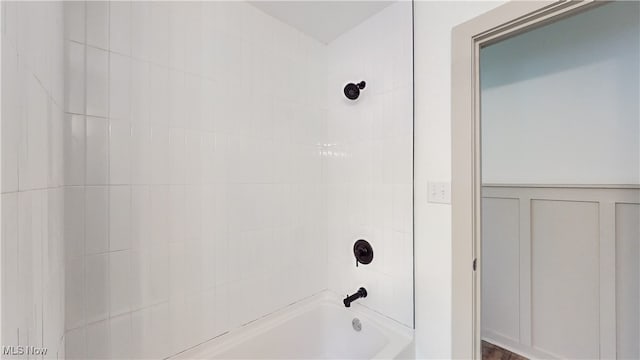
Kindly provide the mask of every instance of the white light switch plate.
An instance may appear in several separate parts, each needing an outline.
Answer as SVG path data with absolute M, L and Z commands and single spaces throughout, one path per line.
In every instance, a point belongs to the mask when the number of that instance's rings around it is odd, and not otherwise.
M 451 184 L 448 182 L 428 182 L 428 202 L 432 203 L 436 203 L 451 204 Z

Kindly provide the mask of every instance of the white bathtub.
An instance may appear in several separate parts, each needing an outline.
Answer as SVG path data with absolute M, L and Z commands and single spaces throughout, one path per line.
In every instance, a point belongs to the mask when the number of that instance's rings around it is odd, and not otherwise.
M 412 352 L 413 330 L 355 303 L 349 308 L 344 307 L 341 299 L 329 292 L 323 292 L 313 297 L 290 306 L 173 357 L 172 359 L 390 359 L 411 357 Z M 352 322 L 354 318 L 358 318 L 361 324 L 361 331 L 355 331 Z

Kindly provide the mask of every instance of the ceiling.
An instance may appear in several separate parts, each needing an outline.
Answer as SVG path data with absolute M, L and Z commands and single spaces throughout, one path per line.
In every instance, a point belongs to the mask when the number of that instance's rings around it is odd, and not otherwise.
M 251 4 L 266 13 L 282 21 L 308 35 L 324 43 L 328 43 L 383 9 L 394 1 L 320 1 L 250 1 Z

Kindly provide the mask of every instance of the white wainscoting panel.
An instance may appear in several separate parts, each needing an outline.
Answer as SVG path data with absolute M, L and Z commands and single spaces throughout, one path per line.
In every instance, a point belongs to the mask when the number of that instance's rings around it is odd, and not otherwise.
M 531 306 L 532 346 L 539 350 L 544 351 L 562 358 L 583 359 L 593 359 L 598 357 L 599 331 L 599 242 L 598 203 L 591 202 L 534 200 L 531 203 L 531 221 L 532 297 Z
M 482 216 L 486 225 L 483 229 L 483 237 L 492 239 L 483 244 L 484 259 L 482 277 L 483 300 L 482 316 L 483 324 L 494 332 L 514 341 L 519 341 L 519 273 L 519 243 L 513 240 L 519 237 L 519 201 L 515 199 L 506 199 L 496 198 L 483 202 Z
M 636 359 L 640 358 L 640 208 L 640 188 L 632 186 L 487 185 L 483 187 L 482 240 L 482 338 L 530 358 L 585 359 Z
M 616 217 L 616 290 L 617 296 L 616 300 L 617 324 L 617 354 L 619 359 L 640 359 L 640 268 L 638 259 L 640 259 L 640 204 L 618 204 L 615 209 Z

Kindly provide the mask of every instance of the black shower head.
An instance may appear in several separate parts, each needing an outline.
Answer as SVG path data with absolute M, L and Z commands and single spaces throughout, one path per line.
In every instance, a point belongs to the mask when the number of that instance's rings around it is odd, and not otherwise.
M 365 88 L 366 85 L 365 81 L 362 81 L 357 84 L 351 83 L 347 84 L 344 89 L 344 93 L 347 98 L 351 100 L 355 100 L 359 97 L 360 93 L 360 90 Z

